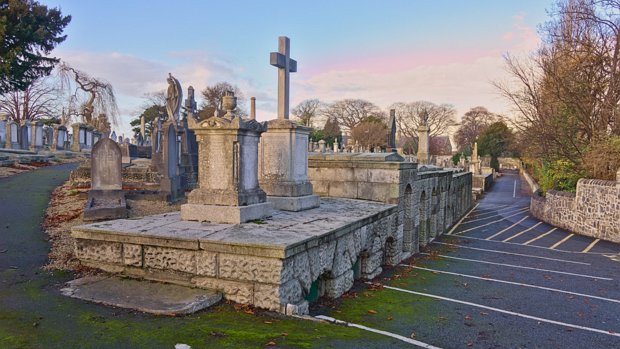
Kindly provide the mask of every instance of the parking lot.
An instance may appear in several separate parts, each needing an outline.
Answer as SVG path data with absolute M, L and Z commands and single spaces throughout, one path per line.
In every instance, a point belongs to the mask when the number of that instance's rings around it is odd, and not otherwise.
M 539 221 L 529 214 L 529 197 L 517 173 L 502 176 L 477 205 L 450 233 L 435 240 L 416 258 L 388 272 L 388 276 L 369 285 L 360 286 L 337 306 L 319 314 L 394 338 L 394 347 L 491 348 L 620 348 L 620 257 L 620 245 L 609 242 L 576 235 Z

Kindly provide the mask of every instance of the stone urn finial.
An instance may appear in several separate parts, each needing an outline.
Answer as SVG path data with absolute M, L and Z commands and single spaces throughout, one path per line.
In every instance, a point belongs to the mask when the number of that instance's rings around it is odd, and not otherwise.
M 226 91 L 225 94 L 222 99 L 222 103 L 223 109 L 227 111 L 227 112 L 224 117 L 231 119 L 234 117 L 232 113 L 232 111 L 236 108 L 237 104 L 237 99 L 234 95 L 234 92 L 230 91 Z

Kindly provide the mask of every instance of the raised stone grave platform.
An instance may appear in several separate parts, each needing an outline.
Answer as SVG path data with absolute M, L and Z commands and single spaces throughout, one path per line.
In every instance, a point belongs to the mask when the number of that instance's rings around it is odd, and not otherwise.
M 226 299 L 288 314 L 303 314 L 308 312 L 308 302 L 319 296 L 338 297 L 352 287 L 354 278 L 372 279 L 380 273 L 382 264 L 396 265 L 403 259 L 402 246 L 403 224 L 397 206 L 373 202 L 336 198 L 323 200 L 321 207 L 300 212 L 275 211 L 270 219 L 242 224 L 217 224 L 182 221 L 178 212 L 135 219 L 124 219 L 79 226 L 72 229 L 72 235 L 76 240 L 76 255 L 84 265 L 127 276 L 213 290 L 221 292 Z

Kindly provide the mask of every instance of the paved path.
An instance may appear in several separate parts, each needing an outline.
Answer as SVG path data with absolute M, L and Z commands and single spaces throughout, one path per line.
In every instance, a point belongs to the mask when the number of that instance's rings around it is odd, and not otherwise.
M 361 295 L 377 299 L 381 302 L 366 301 L 359 297 L 353 301 L 345 300 L 339 308 L 326 312 L 329 316 L 408 338 L 413 334 L 416 340 L 426 344 L 444 348 L 620 348 L 620 245 L 575 235 L 536 220 L 528 213 L 529 199 L 517 173 L 500 177 L 494 187 L 452 233 L 438 238 L 411 266 L 395 269 L 391 280 L 382 282 L 385 288 L 381 291 L 370 292 L 360 289 Z M 364 307 L 373 311 L 354 311 Z M 411 346 L 402 339 L 402 346 Z

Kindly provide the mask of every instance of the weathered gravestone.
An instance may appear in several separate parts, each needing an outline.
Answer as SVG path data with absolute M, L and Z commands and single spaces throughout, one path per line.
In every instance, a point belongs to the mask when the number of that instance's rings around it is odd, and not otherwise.
M 108 138 L 103 138 L 94 146 L 91 155 L 91 188 L 86 206 L 84 212 L 84 220 L 88 221 L 114 219 L 127 217 L 125 194 L 122 188 L 122 178 L 121 151 L 119 147 L 115 142 Z
M 36 121 L 31 123 L 31 131 L 32 137 L 31 135 L 30 150 L 32 150 L 37 151 L 43 148 L 43 124 L 40 122 Z
M 6 143 L 7 148 L 15 149 L 19 149 L 19 143 L 18 138 L 19 128 L 18 124 L 13 121 L 9 121 L 7 128 L 8 128 L 7 133 L 7 145 Z
M 6 143 L 6 120 L 1 117 L 0 118 L 0 148 L 4 148 Z
M 28 150 L 30 142 L 29 141 L 29 127 L 26 125 L 21 125 L 19 129 L 19 137 L 18 135 L 19 143 L 19 148 L 24 150 Z

